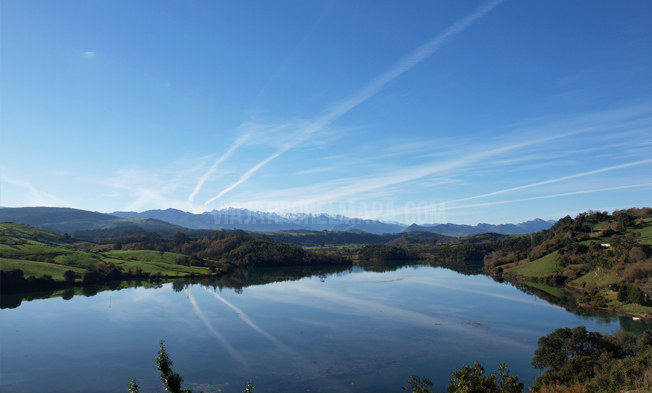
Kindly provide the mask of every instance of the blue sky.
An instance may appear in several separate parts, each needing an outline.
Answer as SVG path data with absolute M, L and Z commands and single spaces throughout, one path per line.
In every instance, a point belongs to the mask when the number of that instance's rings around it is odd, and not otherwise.
M 652 205 L 652 3 L 647 1 L 395 1 L 207 1 L 184 2 L 112 1 L 108 2 L 5 0 L 1 6 L 1 206 L 66 206 L 103 212 L 176 208 L 197 213 L 229 206 L 276 212 L 320 212 L 411 223 L 451 222 L 469 224 L 519 222 L 536 218 L 555 219 L 589 209 L 602 210 Z

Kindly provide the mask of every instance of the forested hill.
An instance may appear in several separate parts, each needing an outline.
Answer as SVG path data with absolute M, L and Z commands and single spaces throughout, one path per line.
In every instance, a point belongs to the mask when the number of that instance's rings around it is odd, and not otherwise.
M 3 292 L 36 291 L 76 285 L 76 283 L 89 284 L 110 280 L 217 275 L 225 274 L 239 267 L 277 267 L 338 265 L 351 266 L 351 258 L 336 254 L 318 254 L 300 247 L 278 243 L 264 236 L 252 236 L 241 231 L 230 233 L 217 233 L 203 238 L 190 238 L 179 232 L 171 240 L 152 234 L 114 238 L 102 244 L 79 240 L 66 235 L 59 235 L 37 228 L 21 224 L 9 223 L 0 223 L 0 245 L 1 279 L 0 288 Z
M 398 239 L 418 239 L 422 242 L 444 241 L 451 238 L 430 232 L 418 232 L 387 234 L 380 235 L 363 232 L 349 231 L 327 231 L 293 230 L 291 231 L 265 232 L 248 232 L 254 236 L 265 236 L 277 242 L 306 247 L 311 247 L 323 245 L 357 245 L 382 244 Z M 83 230 L 74 232 L 73 236 L 79 239 L 91 241 L 104 242 L 108 239 L 129 236 L 136 236 L 152 234 L 160 236 L 165 239 L 171 239 L 178 233 L 182 233 L 191 239 L 219 234 L 232 234 L 237 230 L 221 229 L 214 230 L 204 229 L 174 228 L 144 228 L 131 225 L 105 229 Z
M 208 236 L 212 236 L 219 233 L 229 234 L 237 232 L 234 230 L 191 229 L 182 227 L 168 228 L 145 228 L 134 225 L 126 225 L 112 228 L 99 229 L 79 230 L 72 233 L 73 237 L 83 240 L 98 242 L 102 242 L 106 239 L 134 236 L 149 235 L 155 235 L 160 236 L 165 239 L 172 239 L 177 233 L 181 233 L 190 238 L 199 238 Z
M 562 218 L 549 229 L 527 235 L 513 236 L 496 241 L 455 245 L 422 245 L 410 247 L 422 256 L 431 260 L 462 264 L 480 261 L 484 263 L 486 272 L 500 278 L 525 282 L 533 282 L 562 286 L 575 294 L 578 306 L 603 309 L 642 316 L 652 316 L 652 226 L 652 210 L 648 208 L 634 208 L 626 210 L 620 210 L 613 213 L 588 211 L 573 218 L 569 216 Z
M 612 216 L 606 212 L 597 212 L 589 211 L 574 218 L 567 216 L 559 220 L 549 229 L 525 235 L 503 236 L 492 234 L 477 235 L 489 241 L 475 242 L 464 241 L 462 245 L 452 242 L 447 244 L 425 245 L 419 248 L 421 255 L 450 262 L 485 261 L 495 267 L 518 261 L 523 264 L 535 261 L 561 249 L 569 248 L 569 255 L 576 255 L 575 249 L 586 251 L 585 249 L 590 243 L 603 244 L 614 243 L 615 247 L 605 247 L 605 251 L 613 253 L 623 243 L 627 251 L 637 245 L 644 248 L 652 238 L 652 212 L 649 208 L 635 209 L 615 211 Z M 459 243 L 465 238 L 458 239 Z
M 356 244 L 360 245 L 381 244 L 389 242 L 406 236 L 406 234 L 400 233 L 386 234 L 380 235 L 362 232 L 340 231 L 280 231 L 282 232 L 268 233 L 266 235 L 278 242 L 307 247 L 318 246 L 323 244 L 332 245 L 341 245 Z M 416 232 L 411 233 L 412 237 L 417 237 L 431 241 L 436 241 L 447 237 L 435 233 L 423 232 Z
M 128 225 L 151 229 L 164 228 L 182 228 L 177 225 L 156 219 L 138 218 L 122 218 L 107 214 L 76 209 L 68 208 L 42 207 L 26 207 L 22 208 L 4 208 L 0 209 L 0 222 L 10 222 L 37 227 L 52 232 L 61 234 L 66 233 L 72 234 L 76 231 L 85 230 L 113 228 Z

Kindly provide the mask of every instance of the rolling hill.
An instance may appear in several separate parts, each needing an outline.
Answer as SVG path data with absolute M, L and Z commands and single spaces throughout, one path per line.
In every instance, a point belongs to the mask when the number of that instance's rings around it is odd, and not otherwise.
M 6 208 L 0 209 L 0 222 L 10 222 L 28 225 L 36 227 L 60 234 L 67 233 L 71 234 L 77 231 L 81 230 L 104 229 L 125 226 L 137 226 L 143 228 L 153 229 L 164 228 L 181 228 L 180 226 L 157 219 L 145 218 L 125 218 L 101 213 L 69 208 L 43 207 L 25 207 L 21 208 Z

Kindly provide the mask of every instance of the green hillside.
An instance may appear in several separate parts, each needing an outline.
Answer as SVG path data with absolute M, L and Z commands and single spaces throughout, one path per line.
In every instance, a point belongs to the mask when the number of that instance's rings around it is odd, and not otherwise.
M 563 265 L 561 259 L 557 251 L 555 251 L 535 261 L 520 266 L 505 270 L 506 274 L 512 272 L 527 277 L 541 277 L 553 274 L 559 274 L 563 269 Z
M 561 283 L 578 294 L 578 302 L 585 307 L 600 308 L 637 315 L 652 316 L 651 302 L 652 284 L 652 211 L 648 208 L 617 211 L 610 215 L 605 212 L 591 212 L 583 213 L 574 218 L 566 217 L 553 226 L 550 230 L 535 234 L 531 239 L 531 247 L 520 250 L 497 250 L 485 257 L 485 265 L 488 272 L 501 275 L 509 279 L 537 282 Z M 622 288 L 631 288 L 624 292 Z
M 0 222 L 9 222 L 27 225 L 43 229 L 50 232 L 61 234 L 66 233 L 72 234 L 76 231 L 98 229 L 104 229 L 130 225 L 133 225 L 144 228 L 181 228 L 180 226 L 155 219 L 133 218 L 122 218 L 107 214 L 76 209 L 68 208 L 42 207 L 26 207 L 22 208 L 6 208 L 0 209 Z
M 144 235 L 113 238 L 109 244 L 77 240 L 67 235 L 60 235 L 23 224 L 0 223 L 0 269 L 2 273 L 2 291 L 55 289 L 63 285 L 88 284 L 109 280 L 216 275 L 231 271 L 237 267 L 258 266 L 262 267 L 336 265 L 350 265 L 351 260 L 337 253 L 315 253 L 300 247 L 277 243 L 265 236 L 252 236 L 240 231 L 236 232 L 212 231 L 210 236 L 194 239 L 178 232 L 171 240 L 149 233 Z

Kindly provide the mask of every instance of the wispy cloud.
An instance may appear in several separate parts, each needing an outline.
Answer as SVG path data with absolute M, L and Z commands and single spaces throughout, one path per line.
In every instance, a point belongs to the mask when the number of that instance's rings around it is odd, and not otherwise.
M 536 200 L 553 198 L 567 196 L 584 194 L 626 189 L 636 188 L 651 187 L 652 183 L 642 183 L 644 184 L 639 184 L 606 188 L 587 190 L 583 190 L 571 192 L 557 194 L 510 200 L 497 201 L 493 202 L 482 203 L 466 205 L 450 206 L 446 206 L 446 210 L 462 209 L 485 206 L 515 203 L 519 202 Z
M 493 192 L 475 196 L 456 200 L 448 202 L 446 203 L 452 203 L 488 197 L 521 190 L 569 180 L 615 170 L 622 169 L 645 164 L 652 163 L 652 159 L 643 160 L 599 169 L 571 175 L 560 177 L 558 178 L 521 186 Z
M 377 93 L 388 83 L 413 67 L 435 52 L 456 35 L 460 33 L 474 22 L 500 4 L 504 0 L 494 0 L 485 3 L 468 15 L 459 20 L 447 29 L 410 53 L 394 66 L 374 80 L 359 92 L 342 101 L 335 104 L 323 115 L 317 118 L 301 131 L 301 136 L 291 143 L 287 144 L 243 174 L 237 181 L 203 204 L 206 205 L 221 197 L 247 180 L 258 170 L 274 159 L 307 139 Z
M 270 156 L 250 169 L 241 176 L 237 181 L 214 197 L 206 201 L 203 205 L 207 205 L 225 194 L 238 186 L 248 179 L 259 169 L 275 158 L 277 157 L 289 149 L 283 149 Z
M 496 157 L 502 157 L 509 152 L 520 151 L 526 147 L 541 144 L 574 135 L 574 131 L 563 134 L 550 136 L 543 138 L 526 139 L 512 144 L 502 145 L 494 142 L 494 147 L 486 145 L 476 146 L 472 149 L 467 148 L 450 158 L 407 167 L 376 175 L 331 181 L 309 186 L 275 192 L 266 193 L 267 198 L 277 197 L 287 200 L 295 200 L 297 204 L 309 205 L 333 201 L 359 194 L 366 193 L 434 175 L 446 176 L 473 165 L 485 165 L 487 161 Z M 446 183 L 450 183 L 450 179 L 446 179 Z
M 42 206 L 65 207 L 75 207 L 71 203 L 51 194 L 40 190 L 36 188 L 29 182 L 12 178 L 3 174 L 0 177 L 1 181 L 26 189 L 28 193 L 26 204 L 30 206 Z
M 119 194 L 137 198 L 122 209 L 137 211 L 145 207 L 156 208 L 175 208 L 185 210 L 191 210 L 194 205 L 184 199 L 177 199 L 177 193 L 189 189 L 189 179 L 193 178 L 202 166 L 195 161 L 178 161 L 170 168 L 153 171 L 135 166 L 119 169 L 110 178 L 90 179 L 110 188 L 112 195 Z
M 292 173 L 292 175 L 305 175 L 332 171 L 336 168 L 332 166 L 328 166 L 330 167 L 323 167 L 315 168 L 299 171 Z
M 188 198 L 188 202 L 193 202 L 194 198 L 199 192 L 206 181 L 215 171 L 220 164 L 224 161 L 241 145 L 248 139 L 250 135 L 249 133 L 245 133 L 238 138 L 219 159 L 217 159 L 209 169 L 209 170 L 202 175 L 192 193 Z
M 277 201 L 279 206 L 287 206 L 289 200 L 294 207 L 302 206 L 313 207 L 329 203 L 362 198 L 370 201 L 381 198 L 390 198 L 392 194 L 403 193 L 406 188 L 424 191 L 425 184 L 429 188 L 428 192 L 439 200 L 444 201 L 446 193 L 460 193 L 465 184 L 471 184 L 473 179 L 491 174 L 504 178 L 504 171 L 525 173 L 531 177 L 548 172 L 547 168 L 555 167 L 561 170 L 578 165 L 577 152 L 586 148 L 586 137 L 594 139 L 622 132 L 631 132 L 633 137 L 639 136 L 641 125 L 650 124 L 650 106 L 634 106 L 584 114 L 559 120 L 537 119 L 508 126 L 491 133 L 502 136 L 490 138 L 488 132 L 480 132 L 473 136 L 446 143 L 438 149 L 433 147 L 433 156 L 439 159 L 423 163 L 396 168 L 381 159 L 379 165 L 368 167 L 372 171 L 367 175 L 336 179 L 298 187 L 239 195 L 238 203 L 245 204 L 249 201 Z M 490 193 L 451 200 L 449 206 L 454 202 L 541 187 L 549 184 L 576 181 L 583 177 L 649 164 L 650 159 L 644 159 L 547 180 Z M 613 144 L 601 143 L 589 152 L 594 161 L 606 161 L 602 154 L 613 149 Z M 363 165 L 352 165 L 347 155 L 332 158 L 343 167 L 354 167 L 359 170 Z M 454 183 L 458 184 L 455 190 L 446 191 L 444 186 Z M 620 161 L 631 156 L 627 154 L 623 156 L 610 157 Z M 375 159 L 366 155 L 365 159 L 369 163 Z M 386 149 L 378 148 L 381 158 Z M 407 150 L 417 147 L 406 145 Z M 544 139 L 535 135 L 548 135 Z M 627 124 L 635 124 L 631 130 Z M 638 181 L 646 181 L 639 176 Z M 596 188 L 588 185 L 587 189 Z M 435 209 L 442 208 L 438 204 Z

